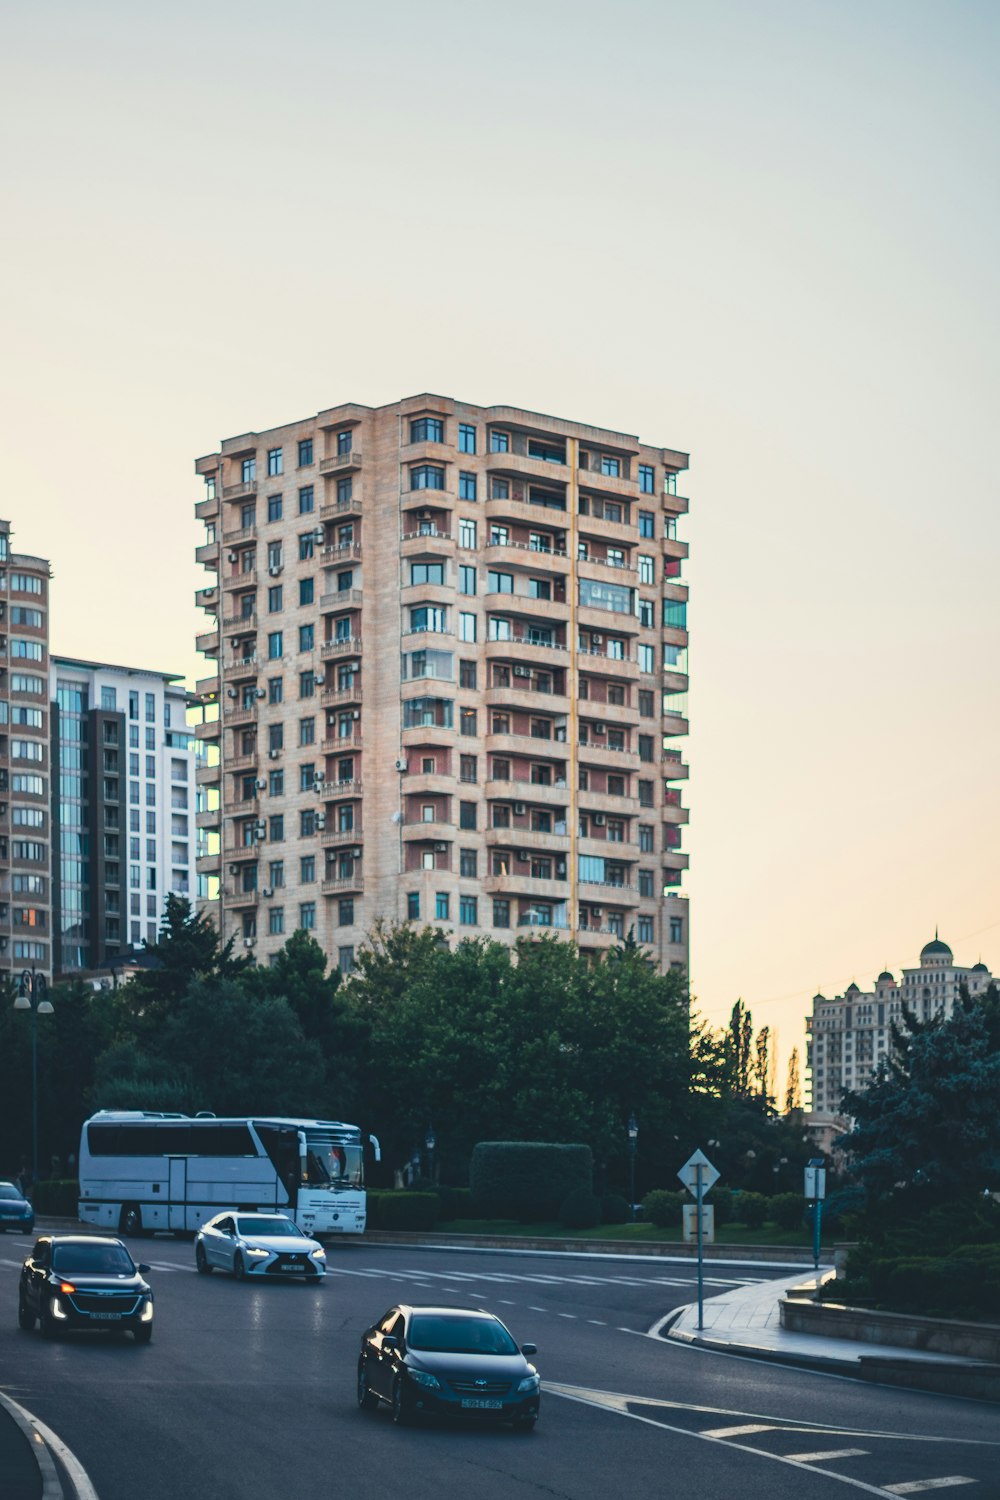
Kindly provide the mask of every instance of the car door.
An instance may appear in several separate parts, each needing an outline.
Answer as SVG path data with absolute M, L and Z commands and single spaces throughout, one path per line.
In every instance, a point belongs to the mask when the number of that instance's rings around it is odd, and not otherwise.
M 217 1221 L 211 1233 L 211 1251 L 206 1251 L 212 1264 L 228 1271 L 232 1271 L 235 1246 L 235 1222 L 231 1215 Z
M 39 1239 L 36 1243 L 23 1272 L 25 1299 L 32 1311 L 39 1315 L 43 1288 L 51 1265 L 51 1242 L 46 1239 Z
M 385 1337 L 395 1338 L 402 1345 L 405 1319 L 398 1309 L 393 1309 L 382 1318 L 371 1342 L 371 1354 L 369 1358 L 369 1383 L 371 1388 L 387 1400 L 391 1398 L 395 1361 L 395 1352 L 384 1347 Z

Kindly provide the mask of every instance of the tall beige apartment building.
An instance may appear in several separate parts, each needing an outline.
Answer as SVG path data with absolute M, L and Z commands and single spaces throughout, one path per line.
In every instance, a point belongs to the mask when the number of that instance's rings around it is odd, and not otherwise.
M 53 969 L 49 717 L 49 560 L 10 550 L 11 523 L 0 520 L 0 974 L 33 970 L 51 979 Z
M 424 393 L 378 409 L 349 403 L 265 432 L 234 437 L 195 464 L 206 490 L 195 511 L 206 530 L 196 555 L 212 575 L 196 599 L 210 619 L 197 644 L 215 668 L 196 688 L 201 707 L 198 783 L 199 893 L 221 929 L 266 962 L 296 928 L 309 929 L 344 972 L 376 918 L 431 923 L 454 934 L 512 941 L 532 929 L 564 935 L 593 952 L 632 934 L 662 968 L 688 967 L 688 903 L 682 894 L 687 681 L 686 546 L 676 531 L 689 502 L 676 492 L 686 454 L 644 444 L 630 435 L 505 406 L 483 407 Z

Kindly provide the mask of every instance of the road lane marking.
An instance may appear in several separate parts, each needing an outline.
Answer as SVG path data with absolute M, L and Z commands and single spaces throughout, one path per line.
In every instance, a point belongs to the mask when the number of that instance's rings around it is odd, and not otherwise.
M 535 1306 L 529 1306 L 528 1310 L 540 1313 L 543 1313 L 547 1311 L 547 1309 L 541 1307 Z
M 827 1450 L 784 1455 L 790 1460 L 802 1463 L 811 1463 L 862 1456 L 868 1456 L 869 1450 L 854 1448 L 843 1448 L 845 1449 Z
M 557 1315 L 563 1318 L 575 1320 L 577 1316 L 571 1313 L 563 1312 L 559 1312 Z
M 951 1476 L 940 1478 L 886 1485 L 882 1487 L 891 1494 L 904 1495 L 978 1482 L 976 1480 L 962 1476 Z
M 595 1326 L 607 1326 L 606 1322 L 602 1320 L 596 1319 L 588 1319 L 587 1322 Z
M 743 1436 L 775 1430 L 772 1424 L 747 1424 L 741 1425 L 700 1430 L 698 1435 L 703 1437 L 719 1439 L 726 1439 L 739 1436 Z

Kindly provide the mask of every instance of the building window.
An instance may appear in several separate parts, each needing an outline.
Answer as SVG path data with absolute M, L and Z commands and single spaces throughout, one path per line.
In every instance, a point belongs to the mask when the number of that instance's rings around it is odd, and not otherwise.
M 474 830 L 477 826 L 477 804 L 473 802 L 462 801 L 459 806 L 460 810 L 459 824 L 460 828 L 468 830 L 470 829 Z
M 649 736 L 640 734 L 638 737 L 638 752 L 641 761 L 651 763 L 654 758 L 654 754 L 655 742 L 653 736 Z
M 477 710 L 464 707 L 460 709 L 460 732 L 462 736 L 471 737 L 476 736 L 478 732 L 477 725 Z
M 638 843 L 640 852 L 654 852 L 654 833 L 653 826 L 640 824 L 638 828 Z
M 420 919 L 420 896 L 419 892 L 409 892 L 407 895 L 407 920 L 416 921 Z
M 460 611 L 458 619 L 459 623 L 458 637 L 461 642 L 476 642 L 476 618 L 475 613 Z
M 459 565 L 459 593 L 467 595 L 475 595 L 477 587 L 476 570 L 475 566 Z
M 638 468 L 639 489 L 642 494 L 654 494 L 654 469 L 652 465 L 639 464 Z
M 473 472 L 461 471 L 459 477 L 459 499 L 469 501 L 477 501 L 477 477 Z
M 445 487 L 445 471 L 443 467 L 435 465 L 419 465 L 410 469 L 410 491 L 429 490 L 443 491 Z
M 283 841 L 284 835 L 284 818 L 283 814 L 273 814 L 269 816 L 268 825 L 268 834 L 269 842 L 278 842 Z M 252 829 L 252 825 L 248 825 Z
M 315 627 L 313 623 L 310 623 L 299 626 L 299 652 L 311 651 L 314 649 L 315 637 Z
M 343 926 L 352 926 L 354 923 L 354 901 L 353 897 L 341 898 L 338 902 L 338 925 Z
M 425 417 L 410 421 L 410 443 L 429 442 L 442 443 L 444 439 L 444 424 L 441 418 Z
M 511 573 L 489 570 L 487 577 L 487 592 L 513 594 L 513 577 Z
M 459 519 L 458 543 L 461 548 L 475 549 L 477 545 L 477 523 L 474 519 Z M 475 586 L 470 590 L 462 590 L 466 592 L 475 592 Z
M 460 852 L 460 876 L 464 878 L 475 878 L 477 874 L 477 850 L 462 848 Z
M 641 510 L 638 513 L 638 527 L 640 537 L 644 539 L 653 539 L 655 536 L 655 518 L 654 513 Z
M 336 451 L 339 456 L 343 456 L 350 453 L 353 447 L 353 435 L 351 429 L 345 429 L 338 432 L 336 438 Z
M 283 608 L 283 586 L 279 584 L 269 587 L 267 592 L 268 608 L 269 613 L 281 612 Z
M 650 586 L 654 585 L 654 561 L 652 557 L 647 555 L 640 555 L 638 559 L 638 571 L 640 584 Z
M 458 430 L 458 448 L 461 453 L 476 454 L 476 427 L 470 424 L 460 423 Z
M 431 563 L 410 563 L 410 585 L 444 585 L 444 562 L 435 562 Z
M 477 662 L 468 660 L 460 660 L 460 687 L 464 689 L 475 690 L 477 686 Z
M 242 459 L 241 466 L 241 478 L 243 484 L 253 483 L 256 479 L 256 461 L 255 457 L 251 457 Z
M 275 522 L 282 519 L 283 509 L 283 498 L 279 495 L 273 495 L 268 497 L 267 502 L 267 518 L 268 522 Z
M 459 921 L 461 925 L 478 925 L 478 897 L 467 895 L 461 895 L 459 899 Z
M 303 718 L 299 720 L 299 746 L 305 746 L 315 744 L 315 719 L 311 717 L 308 718 Z
M 654 885 L 653 872 L 648 869 L 640 869 L 638 873 L 638 889 L 640 897 L 645 898 L 652 898 L 654 895 Z
M 648 808 L 654 806 L 653 795 L 653 782 L 646 780 L 640 780 L 638 784 L 638 798 L 640 806 Z
M 284 909 L 280 907 L 270 907 L 268 913 L 268 930 L 270 935 L 280 935 L 284 933 Z
M 267 457 L 267 472 L 269 477 L 280 476 L 283 472 L 283 452 L 280 447 L 268 450 Z
M 509 433 L 503 431 L 493 430 L 490 433 L 490 451 L 496 453 L 507 453 L 510 449 L 510 437 Z
M 353 971 L 354 965 L 354 947 L 350 945 L 339 946 L 338 953 L 338 968 L 341 974 L 348 975 Z
M 316 863 L 314 855 L 300 856 L 300 884 L 306 884 L 315 882 L 316 876 Z
M 300 561 L 309 560 L 313 558 L 315 552 L 316 536 L 314 530 L 300 535 L 298 539 L 298 553 Z
M 650 718 L 655 717 L 655 696 L 653 692 L 646 690 L 639 690 L 638 695 L 638 708 L 640 716 Z
M 315 930 L 316 922 L 316 904 L 312 901 L 300 903 L 299 910 L 299 925 L 301 929 L 308 931 Z
M 652 916 L 648 916 L 640 915 L 637 920 L 637 938 L 640 943 L 652 944 L 654 940 L 654 922 Z
M 298 509 L 300 515 L 312 513 L 315 507 L 314 492 L 313 485 L 308 485 L 300 488 L 298 492 Z
M 653 646 L 640 644 L 638 648 L 638 663 L 641 672 L 650 674 L 654 672 L 655 668 L 655 655 Z
M 310 466 L 313 462 L 313 439 L 305 439 L 298 442 L 298 467 Z
M 679 944 L 683 942 L 683 918 L 676 916 L 671 916 L 669 920 L 669 939 L 672 944 Z
M 449 897 L 448 893 L 442 892 L 437 892 L 435 898 L 435 920 L 440 921 L 449 921 Z
M 620 477 L 621 471 L 621 464 L 619 459 L 608 455 L 602 455 L 600 462 L 600 471 L 603 476 L 614 477 Z
M 314 696 L 316 681 L 315 673 L 310 669 L 299 674 L 299 699 Z

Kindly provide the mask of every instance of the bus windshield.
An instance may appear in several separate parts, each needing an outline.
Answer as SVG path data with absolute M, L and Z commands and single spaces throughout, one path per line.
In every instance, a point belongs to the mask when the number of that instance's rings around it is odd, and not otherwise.
M 334 1143 L 329 1137 L 323 1137 L 306 1129 L 306 1158 L 303 1186 L 332 1188 L 361 1187 L 363 1180 L 363 1161 L 362 1148 L 358 1145 Z

